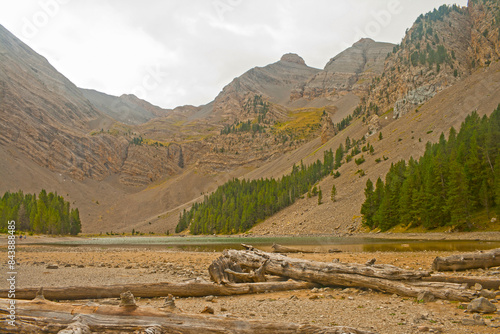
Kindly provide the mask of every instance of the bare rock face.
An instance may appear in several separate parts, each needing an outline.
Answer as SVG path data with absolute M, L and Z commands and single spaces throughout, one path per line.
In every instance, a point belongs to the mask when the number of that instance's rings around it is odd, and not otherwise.
M 384 61 L 388 53 L 392 51 L 394 45 L 390 43 L 380 43 L 366 38 L 360 40 L 351 47 L 338 54 L 327 63 L 323 71 L 320 72 L 301 85 L 295 88 L 290 97 L 293 100 L 304 98 L 310 100 L 320 97 L 333 97 L 338 95 L 340 91 L 352 91 L 364 94 L 372 78 L 381 74 L 384 68 Z
M 468 11 L 472 25 L 470 49 L 472 60 L 474 67 L 481 66 L 486 66 L 500 57 L 500 30 L 498 27 L 499 22 L 498 21 L 500 10 L 498 3 L 498 1 L 489 0 L 478 2 L 468 0 Z
M 210 117 L 213 119 L 221 118 L 229 120 L 244 119 L 244 104 L 249 97 L 256 95 L 261 95 L 264 99 L 268 100 L 272 103 L 285 104 L 289 101 L 291 94 L 295 87 L 305 82 L 311 77 L 321 71 L 307 66 L 302 58 L 295 54 L 284 54 L 279 62 L 262 67 L 256 67 L 246 72 L 242 75 L 236 78 L 222 90 L 213 102 L 213 112 Z
M 380 120 L 378 116 L 376 115 L 372 115 L 369 120 L 368 125 L 368 132 L 365 137 L 367 137 L 371 136 L 375 134 L 379 131 L 381 127 L 380 124 Z
M 431 98 L 440 91 L 454 84 L 463 78 L 469 76 L 478 66 L 488 66 L 491 62 L 500 58 L 500 31 L 496 19 L 500 14 L 498 1 L 488 0 L 479 2 L 469 1 L 467 8 L 454 6 L 420 16 L 409 30 L 400 45 L 396 46 L 385 61 L 384 75 L 375 79 L 366 104 L 376 104 L 382 112 L 391 108 L 395 109 L 392 117 L 397 118 L 406 113 L 415 110 L 420 105 Z
M 333 122 L 328 114 L 323 117 L 323 124 L 321 134 L 321 140 L 322 144 L 326 143 L 329 140 L 335 136 L 335 127 Z
M 433 85 L 423 85 L 413 90 L 409 91 L 403 98 L 395 102 L 393 116 L 393 118 L 397 118 L 402 115 L 411 110 L 416 108 L 418 105 L 422 104 L 426 101 L 433 97 L 436 93 L 436 87 Z
M 337 72 L 354 73 L 358 74 L 367 71 L 372 71 L 380 75 L 384 69 L 384 61 L 389 51 L 390 53 L 395 45 L 390 43 L 386 43 L 376 42 L 368 38 L 363 38 L 330 60 L 326 65 L 324 69 L 331 72 Z
M 288 54 L 283 55 L 280 60 L 281 61 L 299 64 L 300 65 L 306 65 L 304 59 L 296 54 L 292 53 L 288 53 Z

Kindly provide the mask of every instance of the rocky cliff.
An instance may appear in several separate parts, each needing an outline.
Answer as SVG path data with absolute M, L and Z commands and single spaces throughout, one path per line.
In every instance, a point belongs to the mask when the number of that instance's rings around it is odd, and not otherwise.
M 308 80 L 295 87 L 291 94 L 291 99 L 296 100 L 302 98 L 310 100 L 320 97 L 333 97 L 341 95 L 351 91 L 363 95 L 372 79 L 383 72 L 384 68 L 384 61 L 388 53 L 392 51 L 394 45 L 390 43 L 386 43 L 376 42 L 371 39 L 365 38 L 357 42 L 351 47 L 338 54 L 327 63 L 323 71 L 319 72 Z
M 470 75 L 472 71 L 481 66 L 487 66 L 493 61 L 499 59 L 499 26 L 500 18 L 498 1 L 489 0 L 481 1 L 469 1 L 468 7 L 448 6 L 443 5 L 438 9 L 418 17 L 399 45 L 395 46 L 389 57 L 386 59 L 383 74 L 373 79 L 367 105 L 376 105 L 378 110 L 382 112 L 393 109 L 393 117 L 397 118 L 406 113 L 415 109 L 420 105 L 431 98 L 437 93 Z

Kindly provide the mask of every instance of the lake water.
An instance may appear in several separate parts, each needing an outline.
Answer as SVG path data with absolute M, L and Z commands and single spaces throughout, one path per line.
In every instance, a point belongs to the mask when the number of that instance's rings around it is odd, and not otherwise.
M 213 236 L 191 237 L 163 237 L 139 236 L 137 237 L 104 237 L 65 242 L 51 243 L 50 245 L 85 246 L 116 247 L 136 247 L 156 249 L 161 248 L 165 249 L 206 252 L 221 251 L 225 249 L 243 249 L 242 244 L 249 244 L 265 251 L 272 251 L 271 246 L 275 243 L 308 251 L 321 252 L 327 252 L 331 250 L 336 250 L 356 252 L 384 252 L 397 251 L 401 252 L 426 251 L 459 251 L 464 252 L 500 248 L 500 241 L 462 240 L 404 240 L 369 238 L 359 238 L 351 237 L 347 238 L 322 236 L 310 237 L 303 236 L 293 237 L 235 237 L 223 236 L 217 237 Z

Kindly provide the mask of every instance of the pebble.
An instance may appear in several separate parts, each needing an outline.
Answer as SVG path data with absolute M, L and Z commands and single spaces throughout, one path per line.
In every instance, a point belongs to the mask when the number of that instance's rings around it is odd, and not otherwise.
M 208 314 L 214 314 L 215 312 L 213 308 L 209 306 L 206 306 L 201 312 L 201 313 Z

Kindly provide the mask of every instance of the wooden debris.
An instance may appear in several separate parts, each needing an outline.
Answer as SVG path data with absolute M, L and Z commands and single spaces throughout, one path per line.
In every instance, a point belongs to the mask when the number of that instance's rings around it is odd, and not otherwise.
M 433 294 L 436 298 L 449 300 L 470 301 L 478 295 L 476 291 L 467 290 L 460 284 L 432 282 L 422 282 L 421 278 L 430 275 L 425 271 L 414 271 L 406 270 L 390 265 L 370 264 L 366 265 L 356 264 L 347 264 L 338 262 L 327 263 L 286 257 L 280 254 L 268 253 L 254 249 L 250 251 L 225 250 L 223 253 L 227 258 L 243 267 L 258 268 L 264 261 L 268 261 L 266 272 L 273 275 L 288 277 L 297 280 L 301 280 L 318 283 L 325 286 L 335 286 L 362 287 L 415 298 L 421 293 L 426 291 Z
M 119 298 L 121 293 L 129 291 L 136 297 L 152 298 L 159 297 L 165 297 L 170 294 L 179 297 L 202 297 L 212 295 L 216 296 L 260 293 L 268 291 L 284 291 L 302 289 L 311 289 L 320 285 L 309 282 L 301 282 L 290 280 L 286 281 L 262 282 L 257 283 L 219 284 L 198 280 L 193 280 L 181 283 L 159 283 L 92 286 L 53 288 L 55 287 L 44 288 L 44 296 L 49 300 L 67 300 L 90 299 Z M 16 290 L 16 299 L 33 299 L 37 295 L 38 288 L 20 288 Z M 0 298 L 7 298 L 9 291 L 8 289 L 0 289 Z
M 218 284 L 223 284 L 231 282 L 235 283 L 252 282 L 249 280 L 245 280 L 245 278 L 241 276 L 236 275 L 233 273 L 243 273 L 242 267 L 225 257 L 219 257 L 210 264 L 208 268 L 209 273 L 211 280 Z
M 265 276 L 265 268 L 267 265 L 269 261 L 267 260 L 256 270 L 252 270 L 248 273 L 235 272 L 230 269 L 225 269 L 225 272 L 231 274 L 235 277 L 246 282 L 265 282 L 268 280 Z
M 476 284 L 481 284 L 482 288 L 487 289 L 500 290 L 500 279 L 496 278 L 490 278 L 471 276 L 459 276 L 437 275 L 430 275 L 432 276 L 422 278 L 422 281 L 427 282 L 445 282 L 462 284 L 466 283 L 469 286 L 473 286 Z
M 430 275 L 428 271 L 415 271 L 407 270 L 394 266 L 385 264 L 371 265 L 369 266 L 360 264 L 333 262 L 328 263 L 287 257 L 280 254 L 269 253 L 254 249 L 251 251 L 241 251 L 229 249 L 223 252 L 223 256 L 243 267 L 252 268 L 259 268 L 269 258 L 269 262 L 266 268 L 266 272 L 275 275 L 288 277 L 296 279 L 288 274 L 304 271 L 304 275 L 309 273 L 313 275 L 316 274 L 327 276 L 334 274 L 353 274 L 378 278 L 383 278 L 391 280 L 403 280 L 418 279 L 422 277 Z M 311 281 L 305 277 L 299 280 Z
M 453 255 L 446 257 L 436 257 L 433 262 L 432 269 L 436 271 L 452 271 L 472 269 L 482 268 L 485 269 L 492 267 L 500 266 L 500 248 L 499 248 L 487 251 L 483 251 Z
M 130 309 L 117 306 L 75 306 L 67 304 L 44 301 L 17 301 L 16 306 L 16 327 L 7 326 L 0 326 L 0 333 L 53 333 L 88 333 L 87 328 L 92 332 L 103 333 L 111 332 L 130 333 L 144 332 L 159 333 L 209 333 L 216 334 L 235 333 L 286 334 L 299 333 L 303 334 L 310 333 L 335 334 L 347 333 L 356 334 L 370 334 L 371 332 L 343 326 L 325 327 L 288 323 L 270 322 L 253 320 L 249 321 L 240 319 L 219 317 L 208 314 L 200 315 L 194 315 L 166 312 L 147 307 L 141 307 Z M 9 299 L 0 299 L 0 321 L 4 324 L 8 313 Z M 77 324 L 83 329 L 78 332 Z
M 303 250 L 289 247 L 273 243 L 272 248 L 274 253 L 314 253 L 313 251 Z

